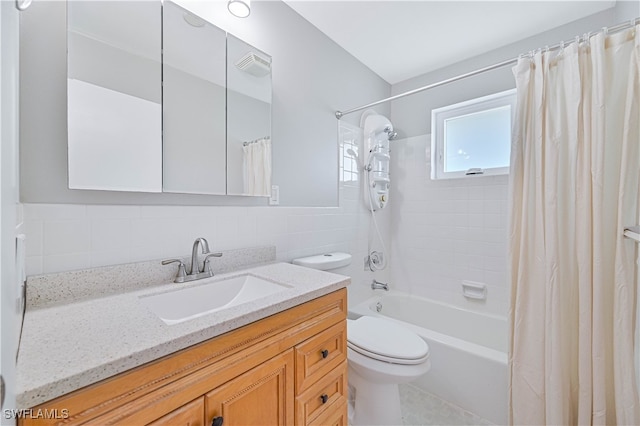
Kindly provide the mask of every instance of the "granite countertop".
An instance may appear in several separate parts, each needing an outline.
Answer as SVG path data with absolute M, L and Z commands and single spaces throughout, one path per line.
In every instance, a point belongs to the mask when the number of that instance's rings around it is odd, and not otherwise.
M 183 284 L 168 283 L 138 290 L 28 309 L 25 316 L 17 365 L 17 408 L 29 408 L 120 373 L 308 301 L 345 287 L 351 282 L 348 277 L 327 272 L 309 269 L 285 263 L 276 263 L 217 275 L 211 278 Z M 140 302 L 139 296 L 159 293 L 177 289 L 181 286 L 193 286 L 234 277 L 246 273 L 292 287 L 263 298 L 169 326 Z

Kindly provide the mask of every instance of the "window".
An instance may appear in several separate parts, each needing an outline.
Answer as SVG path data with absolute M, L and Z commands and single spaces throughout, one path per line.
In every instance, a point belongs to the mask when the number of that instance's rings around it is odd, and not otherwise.
M 339 157 L 340 181 L 346 183 L 358 183 L 358 165 L 357 163 L 358 149 L 361 139 L 361 129 L 347 124 L 342 122 L 339 130 L 341 139 Z
M 515 110 L 516 90 L 507 91 L 432 110 L 431 179 L 441 179 L 483 175 L 507 174 L 509 170 L 511 137 L 511 122 Z

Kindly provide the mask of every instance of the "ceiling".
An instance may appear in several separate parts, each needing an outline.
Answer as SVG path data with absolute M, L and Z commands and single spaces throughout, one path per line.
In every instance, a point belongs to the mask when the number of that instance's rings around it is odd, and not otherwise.
M 389 83 L 393 84 L 495 49 L 615 6 L 615 1 L 441 1 L 332 1 L 284 0 L 290 7 Z

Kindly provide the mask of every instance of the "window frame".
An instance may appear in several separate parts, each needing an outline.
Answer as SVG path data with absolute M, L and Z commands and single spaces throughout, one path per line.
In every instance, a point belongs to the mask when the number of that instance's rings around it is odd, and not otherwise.
M 452 118 L 457 118 L 481 112 L 506 106 L 511 106 L 511 126 L 512 128 L 515 116 L 516 100 L 516 88 L 504 91 L 454 104 L 432 110 L 431 119 L 431 179 L 435 180 L 457 178 L 466 178 L 482 176 L 491 176 L 509 174 L 509 166 L 503 167 L 483 168 L 481 174 L 467 174 L 470 169 L 464 171 L 444 172 L 445 135 L 444 126 L 445 121 Z

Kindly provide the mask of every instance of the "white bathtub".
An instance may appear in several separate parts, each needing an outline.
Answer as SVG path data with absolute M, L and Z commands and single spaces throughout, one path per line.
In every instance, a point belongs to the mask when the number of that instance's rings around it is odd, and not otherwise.
M 397 292 L 390 292 L 370 299 L 350 309 L 350 316 L 370 315 L 386 317 L 403 324 L 426 340 L 429 346 L 432 366 L 430 372 L 416 381 L 415 385 L 479 416 L 499 425 L 507 424 L 508 379 L 507 370 L 507 323 L 504 317 L 476 313 L 438 302 Z M 383 308 L 377 313 L 378 302 Z

